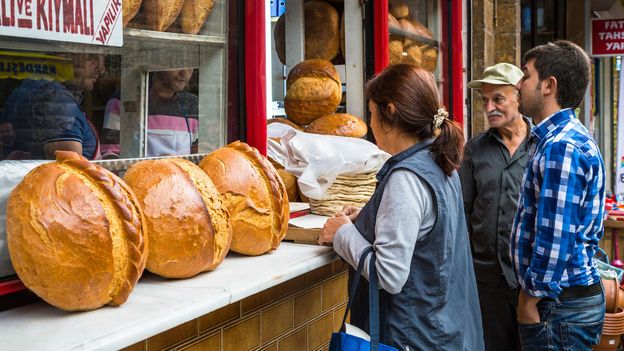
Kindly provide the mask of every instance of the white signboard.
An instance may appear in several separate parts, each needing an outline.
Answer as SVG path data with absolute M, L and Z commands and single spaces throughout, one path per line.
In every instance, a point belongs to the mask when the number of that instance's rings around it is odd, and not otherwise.
M 122 46 L 123 42 L 122 5 L 122 0 L 0 0 L 0 36 L 11 36 L 60 41 L 113 46 Z

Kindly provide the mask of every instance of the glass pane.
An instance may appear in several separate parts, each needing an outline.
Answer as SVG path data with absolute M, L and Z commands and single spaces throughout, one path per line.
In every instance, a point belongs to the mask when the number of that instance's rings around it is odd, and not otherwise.
M 120 70 L 120 57 L 116 55 L 4 51 L 0 53 L 0 104 L 1 108 L 0 123 L 2 127 L 2 151 L 0 159 L 46 159 L 54 158 L 54 151 L 58 149 L 76 151 L 89 159 L 98 159 L 100 154 L 98 135 L 101 128 L 106 103 L 118 85 Z

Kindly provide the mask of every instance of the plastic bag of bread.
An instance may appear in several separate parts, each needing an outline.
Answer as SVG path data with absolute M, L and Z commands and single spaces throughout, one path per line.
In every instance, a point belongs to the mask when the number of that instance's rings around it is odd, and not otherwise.
M 7 240 L 12 263 L 21 281 L 31 290 L 48 303 L 65 310 L 92 310 L 107 304 L 119 305 L 125 302 L 143 271 L 147 256 L 146 226 L 138 201 L 129 187 L 115 175 L 102 167 L 95 165 L 76 153 L 57 151 L 57 162 L 46 163 L 32 170 L 12 192 L 8 201 L 7 216 Z
M 147 261 L 147 269 L 151 272 L 167 278 L 186 278 L 216 268 L 223 260 L 228 252 L 232 236 L 228 213 L 219 193 L 208 176 L 195 164 L 186 160 L 175 158 L 139 161 L 129 169 L 124 177 L 124 181 L 133 189 L 143 209 L 148 229 L 150 250 Z
M 136 15 L 140 8 L 142 1 L 143 0 L 124 0 L 122 4 L 123 20 L 123 26 L 125 27 L 132 18 Z
M 340 48 L 340 17 L 337 10 L 327 2 L 314 0 L 309 0 L 304 5 L 304 32 L 305 42 L 304 55 L 305 59 L 310 59 L 317 58 L 331 61 L 338 55 Z M 277 22 L 273 33 L 277 55 L 282 63 L 286 64 L 285 51 L 285 15 L 281 15 Z
M 233 236 L 230 250 L 247 255 L 259 255 L 277 248 L 286 233 L 289 216 L 289 203 L 284 184 L 269 161 L 255 149 L 240 141 L 236 141 L 209 154 L 202 159 L 199 165 L 210 177 L 221 194 L 230 214 Z
M 158 31 L 166 31 L 174 22 L 180 13 L 184 4 L 184 0 L 143 0 L 140 12 L 136 17 L 136 21 L 142 19 L 143 23 L 147 29 Z
M 332 63 L 326 60 L 318 59 L 311 59 L 303 61 L 292 68 L 288 75 L 287 82 L 287 90 L 284 102 L 284 106 L 288 119 L 300 125 L 307 125 L 319 117 L 329 114 L 334 113 L 341 100 L 342 94 L 341 80 Z
M 203 25 L 208 18 L 214 6 L 214 0 L 185 0 L 181 12 L 179 16 L 180 26 L 183 33 L 192 34 L 197 34 L 201 29 Z
M 334 114 L 328 115 L 319 118 L 310 123 L 305 130 L 305 132 L 318 134 L 331 135 L 360 138 L 366 135 L 367 131 L 366 123 L 358 117 L 344 113 L 338 113 Z

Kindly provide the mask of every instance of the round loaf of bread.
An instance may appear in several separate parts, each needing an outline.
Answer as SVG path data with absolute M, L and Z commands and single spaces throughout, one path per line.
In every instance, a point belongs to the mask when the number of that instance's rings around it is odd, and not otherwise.
M 295 65 L 289 73 L 287 80 L 287 91 L 284 102 L 285 111 L 289 119 L 300 125 L 307 125 L 317 118 L 334 112 L 341 101 L 342 93 L 341 81 L 339 76 L 332 63 L 326 60 L 318 59 L 309 59 Z
M 12 264 L 22 283 L 45 301 L 63 310 L 92 310 L 107 304 L 119 305 L 125 302 L 143 271 L 147 256 L 146 226 L 138 202 L 131 189 L 119 178 L 107 170 L 90 162 L 75 152 L 57 152 L 57 161 L 44 164 L 32 170 L 10 194 L 7 210 L 7 241 Z
M 129 169 L 123 179 L 134 191 L 143 209 L 148 228 L 150 250 L 147 261 L 147 269 L 151 272 L 167 278 L 186 278 L 215 268 L 223 261 L 231 243 L 232 233 L 227 210 L 217 190 L 208 176 L 195 164 L 186 160 L 175 158 L 139 161 Z
M 180 26 L 183 33 L 192 34 L 197 34 L 200 30 L 212 11 L 214 4 L 214 0 L 185 0 L 179 16 Z
M 335 113 L 337 114 L 326 115 L 315 120 L 306 128 L 305 132 L 319 134 L 361 138 L 366 135 L 367 131 L 366 123 L 358 117 L 344 113 Z
M 203 158 L 199 165 L 210 177 L 220 193 L 229 211 L 233 234 L 230 250 L 247 255 L 259 255 L 277 248 L 286 233 L 289 216 L 289 202 L 284 185 L 272 164 L 255 149 L 240 141 L 236 141 L 209 154 Z
M 340 18 L 337 10 L 331 5 L 323 1 L 310 0 L 305 2 L 304 9 L 304 35 L 305 39 L 304 48 L 304 59 L 310 59 L 317 58 L 331 61 L 338 55 L 340 48 Z M 285 15 L 281 15 L 278 19 L 275 25 L 273 36 L 278 57 L 282 64 L 286 64 L 285 51 Z
M 388 9 L 390 14 L 396 18 L 399 19 L 405 18 L 409 16 L 409 7 L 401 0 L 389 0 L 388 3 Z
M 122 4 L 123 20 L 123 26 L 126 26 L 131 19 L 136 15 L 139 10 L 141 6 L 142 0 L 124 0 Z

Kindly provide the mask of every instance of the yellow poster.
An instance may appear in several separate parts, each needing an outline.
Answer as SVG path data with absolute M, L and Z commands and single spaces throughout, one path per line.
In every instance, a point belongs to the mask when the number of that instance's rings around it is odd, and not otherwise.
M 0 79 L 6 79 L 10 78 L 15 79 L 40 79 L 65 81 L 73 79 L 73 65 L 71 60 L 67 58 L 50 55 L 34 53 L 20 52 L 0 51 Z

